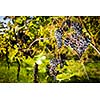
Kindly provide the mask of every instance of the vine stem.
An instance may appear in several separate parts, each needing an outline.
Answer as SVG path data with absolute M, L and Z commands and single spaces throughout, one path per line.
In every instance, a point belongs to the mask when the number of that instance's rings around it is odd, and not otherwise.
M 50 38 L 37 38 L 39 39 L 34 40 L 29 46 L 30 49 L 32 45 L 36 42 L 40 40 L 45 40 L 46 39 L 46 40 Z
M 38 83 L 38 64 L 36 62 L 35 64 L 33 72 L 35 74 L 33 75 L 34 79 L 33 81 L 34 83 Z
M 91 46 L 96 50 L 99 55 L 100 55 L 100 52 L 91 42 L 90 45 Z
M 82 63 L 84 62 L 81 63 L 84 70 L 84 73 L 86 74 L 88 81 L 89 79 L 89 77 L 84 64 Z
M 10 68 L 10 64 L 8 54 L 9 54 L 8 50 L 8 46 L 7 44 L 6 51 L 6 61 L 8 65 L 8 71 Z
M 50 39 L 48 38 L 39 38 L 37 39 L 32 42 L 31 43 L 27 49 L 25 47 L 24 49 L 20 48 L 18 50 L 22 51 L 29 50 L 33 50 L 31 49 L 30 49 L 33 44 L 38 41 L 41 40 Z
M 17 79 L 19 82 L 19 78 L 20 70 L 20 63 L 18 59 L 16 59 L 18 64 L 17 75 Z

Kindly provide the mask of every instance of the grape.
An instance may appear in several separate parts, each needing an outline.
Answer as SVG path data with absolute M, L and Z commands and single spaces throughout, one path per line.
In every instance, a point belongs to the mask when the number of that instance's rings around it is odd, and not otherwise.
M 56 58 L 50 60 L 50 66 L 55 67 L 62 62 L 61 61 L 60 59 L 54 59 Z
M 55 32 L 55 37 L 57 42 L 58 48 L 61 48 L 62 44 L 62 31 L 63 33 L 62 29 L 57 29 Z
M 54 77 L 55 80 L 56 78 L 57 73 L 58 75 L 58 71 L 55 70 L 57 69 L 55 69 L 59 63 L 60 65 L 62 61 L 60 60 L 62 59 L 58 59 L 54 58 L 55 59 L 51 59 L 50 61 L 49 74 L 49 75 Z
M 86 40 L 82 35 L 80 39 L 79 37 L 79 42 L 77 39 L 76 42 L 76 47 L 74 47 L 74 51 L 75 49 L 80 56 L 81 56 L 88 46 L 90 41 L 88 39 Z
M 64 45 L 66 46 L 70 45 L 69 44 L 70 39 L 68 38 L 67 37 L 64 41 Z
M 51 77 L 52 76 L 56 76 L 57 74 L 57 72 L 54 67 L 50 67 L 49 72 Z
M 50 60 L 50 66 L 56 67 L 57 65 L 57 59 L 54 59 Z
M 64 43 L 67 47 L 68 45 L 76 51 L 80 57 L 81 57 L 84 52 L 88 46 L 91 40 L 87 37 L 85 37 L 79 34 L 75 33 L 76 34 L 73 34 L 69 37 L 71 38 L 66 38 L 64 41 Z
M 82 33 L 82 27 L 79 23 L 75 22 L 72 22 L 71 27 L 72 25 L 72 27 L 78 35 Z
M 61 59 L 57 59 L 57 64 L 60 64 L 61 63 Z
M 75 44 L 74 43 L 70 43 L 71 48 L 75 48 Z

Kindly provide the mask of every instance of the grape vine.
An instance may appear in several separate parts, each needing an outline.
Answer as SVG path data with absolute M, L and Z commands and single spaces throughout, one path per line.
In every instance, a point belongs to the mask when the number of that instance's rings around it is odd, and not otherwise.
M 83 33 L 82 29 L 83 29 L 82 25 L 78 22 L 70 21 L 70 19 L 68 19 L 64 21 L 59 29 L 56 30 L 54 35 L 55 35 L 56 40 L 58 48 L 59 50 L 63 45 L 64 43 L 64 46 L 69 46 L 74 50 L 75 50 L 78 55 L 79 58 L 81 58 L 81 57 L 87 48 L 90 43 L 91 43 L 91 39 Z M 62 57 L 62 59 L 56 59 L 54 58 L 50 60 L 50 64 L 49 71 L 50 75 L 54 77 L 54 79 L 56 79 L 57 73 L 56 68 L 58 64 L 62 65 L 63 66 L 65 65 L 63 64 L 65 60 L 64 58 L 64 61 Z M 65 23 L 67 25 L 66 27 L 71 28 L 69 29 L 73 29 L 72 35 L 71 33 L 70 35 L 66 37 L 62 36 L 65 34 L 63 32 L 65 31 L 65 27 L 64 27 Z M 60 55 L 59 58 L 61 58 Z M 66 31 L 67 33 L 67 30 Z
M 87 17 L 81 16 L 83 17 L 77 16 L 78 17 L 72 16 L 65 17 L 65 16 L 54 17 L 35 16 L 31 18 L 28 16 L 8 16 L 4 18 L 6 19 L 10 20 L 9 24 L 0 22 L 0 40 L 1 38 L 0 47 L 0 53 L 1 61 L 4 65 L 1 64 L 1 66 L 7 67 L 8 72 L 12 72 L 14 66 L 15 71 L 16 70 L 15 74 L 15 78 L 14 82 L 22 82 L 23 80 L 27 82 L 32 82 L 36 83 L 41 82 L 69 82 L 74 80 L 71 78 L 74 78 L 76 83 L 77 77 L 79 81 L 84 81 L 84 79 L 91 81 L 92 75 L 89 71 L 93 68 L 89 68 L 87 64 L 89 64 L 92 60 L 95 64 L 95 61 L 99 61 L 99 57 L 100 53 L 99 51 L 100 47 L 99 45 L 100 41 L 99 42 L 99 37 L 100 21 L 99 23 L 100 17 Z M 92 50 L 95 48 L 96 52 Z M 25 75 L 27 75 L 23 78 L 21 77 Z M 25 71 L 24 75 L 22 75 L 24 71 Z M 2 71 L 2 67 L 1 67 L 1 73 Z M 96 54 L 98 53 L 99 55 Z

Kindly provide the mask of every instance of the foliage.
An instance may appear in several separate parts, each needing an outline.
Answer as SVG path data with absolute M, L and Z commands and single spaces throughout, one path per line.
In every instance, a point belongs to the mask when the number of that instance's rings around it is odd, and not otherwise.
M 79 17 L 81 16 L 66 16 L 68 17 L 62 16 L 4 16 L 5 21 L 9 19 L 8 23 L 2 22 L 0 24 L 0 31 L 1 29 L 0 36 L 0 72 L 1 70 L 0 77 L 0 82 L 30 82 L 47 83 L 58 82 L 56 83 L 69 82 L 99 82 L 100 68 L 99 69 L 100 63 L 100 56 L 98 53 L 100 50 L 100 17 L 85 16 Z M 76 40 L 77 42 L 79 38 L 83 41 L 84 45 L 80 46 L 82 47 L 86 46 L 79 56 L 79 52 L 77 49 L 79 46 L 74 42 L 72 43 L 75 44 L 75 47 L 72 47 L 71 43 L 69 43 L 70 40 L 73 35 L 73 33 L 76 37 L 76 32 L 78 35 Z M 55 59 L 53 63 L 51 64 L 52 59 Z M 95 51 L 97 50 L 98 52 Z

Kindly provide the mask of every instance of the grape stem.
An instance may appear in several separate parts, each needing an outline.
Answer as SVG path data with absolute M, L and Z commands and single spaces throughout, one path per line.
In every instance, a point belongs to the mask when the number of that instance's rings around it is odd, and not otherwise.
M 100 52 L 91 42 L 90 45 L 91 46 L 96 50 L 99 55 L 100 55 Z

